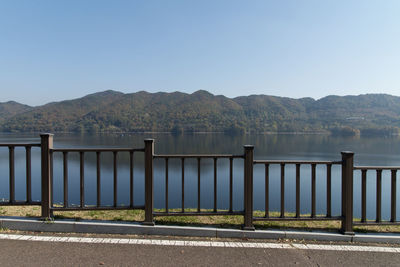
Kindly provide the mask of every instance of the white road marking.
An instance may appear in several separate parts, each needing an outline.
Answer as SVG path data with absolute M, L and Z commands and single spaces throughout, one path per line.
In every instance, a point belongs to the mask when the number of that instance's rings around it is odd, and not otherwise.
M 0 234 L 0 240 L 24 240 L 33 241 L 56 242 L 81 243 L 93 243 L 116 244 L 134 244 L 145 245 L 168 246 L 204 247 L 214 247 L 237 248 L 253 248 L 276 249 L 290 249 L 313 250 L 339 251 L 364 252 L 377 252 L 400 253 L 400 247 L 389 247 L 367 246 L 345 245 L 334 245 L 312 244 L 303 244 L 293 243 L 289 244 L 283 243 L 248 242 L 233 242 L 211 241 L 195 241 L 173 240 L 138 239 L 119 238 L 95 238 L 73 237 L 65 237 L 59 236 L 55 237 L 49 236 L 19 235 L 11 234 Z

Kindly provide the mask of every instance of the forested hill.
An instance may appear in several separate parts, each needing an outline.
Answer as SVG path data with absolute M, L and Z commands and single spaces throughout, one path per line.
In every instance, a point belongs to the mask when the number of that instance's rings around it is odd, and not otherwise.
M 0 101 L 0 122 L 2 122 L 16 115 L 24 112 L 29 111 L 33 108 L 32 107 L 18 103 L 13 101 L 8 101 L 10 102 L 1 103 Z
M 140 132 L 148 131 L 165 132 L 218 132 L 241 133 L 245 131 L 256 132 L 330 132 L 349 135 L 358 134 L 398 134 L 400 125 L 400 97 L 381 94 L 371 94 L 355 96 L 330 96 L 317 100 L 310 98 L 295 99 L 263 95 L 255 95 L 230 98 L 201 90 L 191 94 L 177 92 L 171 93 L 148 93 L 143 91 L 129 94 L 113 91 L 107 91 L 93 94 L 77 99 L 51 103 L 36 107 L 31 107 L 14 102 L 0 103 L 0 130 L 4 132 Z

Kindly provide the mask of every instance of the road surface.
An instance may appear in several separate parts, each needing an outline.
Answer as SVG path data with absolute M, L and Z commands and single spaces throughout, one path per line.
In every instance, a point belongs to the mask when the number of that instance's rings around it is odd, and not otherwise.
M 400 266 L 400 247 L 398 246 L 342 244 L 307 244 L 296 242 L 251 241 L 213 240 L 167 239 L 158 239 L 143 237 L 132 238 L 128 239 L 123 236 L 110 238 L 76 237 L 65 237 L 32 235 L 10 235 L 0 234 L 0 266 L 7 266 L 214 266 L 289 266 L 293 265 L 302 266 Z

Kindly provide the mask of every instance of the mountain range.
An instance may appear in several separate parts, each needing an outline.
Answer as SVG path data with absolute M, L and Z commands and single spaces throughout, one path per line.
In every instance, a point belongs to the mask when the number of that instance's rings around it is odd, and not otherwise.
M 110 90 L 93 94 L 76 99 L 50 103 L 40 106 L 33 107 L 12 101 L 0 103 L 0 131 L 5 132 L 152 132 L 170 132 L 174 133 L 189 132 L 221 132 L 234 133 L 253 132 L 257 133 L 274 132 L 328 132 L 345 135 L 364 134 L 379 134 L 390 135 L 399 133 L 400 121 L 400 97 L 383 94 L 369 94 L 354 96 L 329 96 L 316 100 L 309 98 L 295 99 L 291 98 L 263 95 L 254 95 L 231 98 L 220 95 L 214 95 L 204 90 L 200 90 L 190 94 L 180 92 L 166 93 L 162 92 L 150 93 L 143 91 L 126 94 L 115 91 Z

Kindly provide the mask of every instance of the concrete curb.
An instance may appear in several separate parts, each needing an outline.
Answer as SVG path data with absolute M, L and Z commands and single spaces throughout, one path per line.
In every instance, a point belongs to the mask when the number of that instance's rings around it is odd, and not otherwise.
M 104 234 L 126 234 L 149 235 L 174 236 L 189 236 L 204 237 L 227 238 L 271 239 L 290 239 L 305 240 L 328 241 L 362 242 L 371 243 L 396 243 L 400 244 L 400 234 L 356 234 L 353 236 L 330 232 L 302 231 L 272 230 L 260 230 L 250 231 L 234 229 L 227 229 L 212 227 L 169 226 L 165 225 L 146 226 L 139 223 L 125 222 L 93 221 L 81 221 L 67 220 L 45 221 L 34 218 L 6 217 L 0 218 L 0 227 L 12 230 L 48 232 L 64 232 Z

